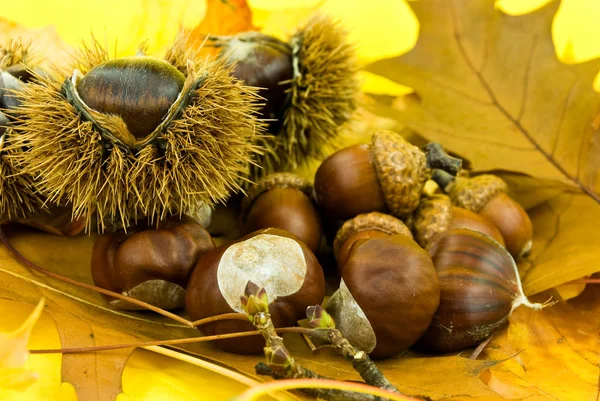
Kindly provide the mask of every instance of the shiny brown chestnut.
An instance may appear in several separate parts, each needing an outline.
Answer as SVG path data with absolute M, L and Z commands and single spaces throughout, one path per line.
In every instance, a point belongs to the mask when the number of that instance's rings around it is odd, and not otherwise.
M 413 213 L 407 221 L 413 232 L 416 240 L 422 247 L 426 247 L 436 235 L 451 228 L 467 228 L 480 232 L 489 236 L 504 246 L 504 241 L 502 235 L 493 223 L 485 217 L 460 207 L 453 206 L 451 200 L 447 195 L 441 194 L 434 194 L 422 199 L 418 207 Z
M 412 234 L 406 225 L 400 220 L 392 216 L 377 212 L 370 212 L 372 213 L 361 214 L 345 222 L 337 233 L 333 245 L 334 255 L 336 259 L 338 268 L 338 273 L 341 273 L 343 267 L 346 262 L 353 245 L 360 239 L 383 237 L 391 235 L 405 235 L 412 239 Z
M 461 228 L 454 228 L 440 234 L 434 238 L 428 249 L 438 274 L 441 291 L 441 297 L 439 307 L 435 313 L 432 323 L 416 345 L 419 350 L 430 352 L 451 352 L 474 346 L 489 337 L 493 332 L 507 323 L 510 316 L 517 307 L 524 305 L 534 309 L 541 309 L 545 304 L 532 303 L 524 296 L 516 264 L 511 256 L 504 247 L 486 235 L 472 230 Z
M 359 214 L 375 211 L 384 212 L 388 211 L 398 217 L 409 215 L 418 205 L 423 188 L 430 175 L 432 167 L 436 166 L 455 174 L 461 169 L 461 161 L 446 155 L 438 144 L 429 144 L 424 152 L 406 141 L 402 136 L 391 131 L 379 131 L 373 135 L 371 144 L 356 145 L 340 150 L 323 161 L 315 174 L 315 196 L 318 204 L 328 216 L 344 220 Z
M 432 176 L 451 198 L 454 204 L 481 215 L 490 220 L 498 229 L 502 235 L 507 249 L 514 258 L 518 259 L 528 254 L 531 250 L 533 237 L 533 227 L 530 219 L 523 207 L 507 194 L 508 188 L 506 183 L 499 177 L 489 174 L 485 174 L 470 178 L 460 177 L 454 178 L 440 171 L 436 171 Z
M 237 241 L 217 248 L 207 253 L 197 262 L 188 284 L 186 294 L 186 308 L 191 318 L 196 320 L 219 314 L 235 312 L 244 313 L 241 298 L 249 281 L 266 290 L 269 301 L 269 312 L 275 328 L 294 325 L 305 316 L 306 307 L 322 303 L 325 293 L 325 281 L 322 269 L 314 255 L 306 245 L 291 233 L 278 229 L 264 229 L 249 234 Z M 238 353 L 260 353 L 265 345 L 263 337 L 258 335 L 237 339 L 217 340 L 215 344 L 226 351 Z M 204 335 L 214 335 L 254 330 L 253 325 L 246 321 L 229 320 L 209 323 L 198 327 Z
M 394 235 L 385 237 L 358 239 L 351 248 L 346 262 L 343 267 L 340 287 L 330 298 L 326 309 L 334 318 L 336 326 L 353 345 L 369 353 L 375 358 L 383 358 L 395 355 L 415 343 L 427 329 L 439 304 L 440 291 L 436 272 L 430 257 L 418 244 L 406 235 Z
M 312 186 L 310 182 L 297 175 L 290 173 L 275 173 L 261 179 L 255 186 L 250 189 L 247 196 L 242 202 L 242 219 L 247 233 L 266 228 L 278 228 L 289 232 L 295 235 L 307 245 L 313 252 L 317 251 L 321 242 L 322 232 L 322 227 L 319 214 L 314 203 L 311 198 Z
M 122 232 L 102 235 L 97 238 L 92 252 L 91 267 L 92 277 L 96 285 L 109 290 L 114 291 L 165 309 L 183 308 L 187 281 L 199 257 L 215 247 L 210 234 L 192 219 L 185 217 L 181 219 L 173 217 L 161 223 L 159 228 L 139 228 L 126 234 Z M 139 309 L 133 303 L 106 297 L 113 306 L 123 309 Z

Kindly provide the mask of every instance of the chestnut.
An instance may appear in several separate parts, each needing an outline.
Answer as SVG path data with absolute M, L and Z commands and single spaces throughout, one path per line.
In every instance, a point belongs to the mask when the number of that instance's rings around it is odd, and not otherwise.
M 333 248 L 338 267 L 339 274 L 348 257 L 349 252 L 356 241 L 360 239 L 367 238 L 383 237 L 391 235 L 405 235 L 412 239 L 412 234 L 406 225 L 400 220 L 392 216 L 377 212 L 373 212 L 359 215 L 345 222 L 338 231 L 335 238 Z
M 160 228 L 139 228 L 128 233 L 123 232 L 101 235 L 95 241 L 92 253 L 91 264 L 92 278 L 97 286 L 126 295 L 164 309 L 182 308 L 184 304 L 185 287 L 196 262 L 201 255 L 214 248 L 211 236 L 203 227 L 190 218 L 172 217 L 160 223 Z M 106 297 L 113 306 L 123 309 L 136 310 L 137 306 L 124 301 Z
M 269 301 L 269 312 L 275 328 L 294 325 L 303 318 L 307 307 L 321 303 L 325 294 L 325 281 L 322 269 L 314 255 L 307 246 L 294 235 L 281 229 L 269 228 L 251 233 L 233 243 L 216 248 L 204 254 L 197 263 L 188 283 L 185 302 L 187 311 L 192 319 L 196 320 L 219 314 L 244 311 L 241 300 L 249 281 L 266 290 Z M 237 339 L 218 340 L 214 343 L 224 350 L 237 353 L 260 353 L 265 344 L 261 335 L 247 337 L 241 341 Z M 212 322 L 198 327 L 204 335 L 213 335 L 254 330 L 253 325 L 248 322 L 237 320 Z
M 311 198 L 312 188 L 311 183 L 299 176 L 291 173 L 275 173 L 262 178 L 254 187 L 249 190 L 247 197 L 242 202 L 242 220 L 247 233 L 266 228 L 278 228 L 289 232 L 295 235 L 307 245 L 313 253 L 317 251 L 321 242 L 322 232 L 322 227 L 319 214 Z
M 416 345 L 419 350 L 430 352 L 451 352 L 474 346 L 489 337 L 494 331 L 506 324 L 511 313 L 522 304 L 535 309 L 541 309 L 544 305 L 530 303 L 523 293 L 517 267 L 513 259 L 506 249 L 488 236 L 475 231 L 463 228 L 454 228 L 437 235 L 430 244 L 428 249 L 438 274 L 441 291 L 441 297 L 439 307 L 435 313 L 432 323 Z
M 334 218 L 344 220 L 359 214 L 374 211 L 384 212 L 389 210 L 391 214 L 400 217 L 410 214 L 418 205 L 423 188 L 431 173 L 431 167 L 438 166 L 447 169 L 455 175 L 460 169 L 461 161 L 445 154 L 437 144 L 431 144 L 426 147 L 426 153 L 409 143 L 400 135 L 391 131 L 379 131 L 373 135 L 371 144 L 356 145 L 340 150 L 324 160 L 316 172 L 314 185 L 316 201 L 326 214 Z
M 449 196 L 442 194 L 434 194 L 421 200 L 421 202 L 418 207 L 410 217 L 407 223 L 412 229 L 416 240 L 422 247 L 426 247 L 436 235 L 451 228 L 467 228 L 478 231 L 491 237 L 504 246 L 504 241 L 502 235 L 493 223 L 485 217 L 477 214 L 461 207 L 453 206 Z
M 490 220 L 498 229 L 502 235 L 507 249 L 513 257 L 518 259 L 529 254 L 532 246 L 533 232 L 533 227 L 530 219 L 523 207 L 507 194 L 508 186 L 501 178 L 491 174 L 483 174 L 472 178 L 458 177 L 454 178 L 441 171 L 435 171 L 433 177 L 440 186 L 451 198 L 454 204 L 481 215 Z
M 436 272 L 429 254 L 407 235 L 392 235 L 391 236 L 363 239 L 358 239 L 351 248 L 343 268 L 340 287 L 329 300 L 326 309 L 334 318 L 336 326 L 353 345 L 371 354 L 372 358 L 383 358 L 392 356 L 414 344 L 421 336 L 430 324 L 439 303 L 440 291 Z

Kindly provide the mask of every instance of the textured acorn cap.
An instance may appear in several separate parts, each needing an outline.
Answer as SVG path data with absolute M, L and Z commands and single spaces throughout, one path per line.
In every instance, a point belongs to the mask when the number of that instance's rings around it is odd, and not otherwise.
M 202 203 L 211 206 L 227 198 L 230 192 L 240 190 L 240 183 L 246 176 L 256 146 L 251 143 L 262 127 L 255 117 L 257 94 L 230 75 L 230 69 L 207 59 L 202 65 L 193 66 L 193 72 L 187 77 L 182 94 L 172 107 L 171 119 L 165 118 L 155 138 L 134 148 L 127 144 L 118 144 L 112 139 L 131 136 L 121 117 L 93 112 L 96 123 L 88 122 L 63 94 L 63 84 L 43 77 L 36 77 L 36 82 L 28 84 L 20 95 L 22 105 L 14 111 L 21 117 L 17 126 L 13 150 L 27 145 L 28 150 L 17 155 L 14 160 L 23 172 L 35 176 L 37 189 L 53 203 L 70 202 L 73 206 L 73 218 L 86 217 L 88 229 L 92 221 L 92 210 L 96 213 L 98 227 L 101 231 L 109 221 L 121 221 L 126 228 L 134 219 L 147 216 L 150 221 L 161 219 L 170 214 L 182 214 Z M 80 65 L 90 67 L 104 57 L 101 50 L 90 50 L 94 56 L 80 61 Z M 97 124 L 103 128 L 103 133 L 97 129 Z
M 406 225 L 400 220 L 390 215 L 378 212 L 372 212 L 359 215 L 351 219 L 346 221 L 338 231 L 334 240 L 334 254 L 338 255 L 340 249 L 348 238 L 358 232 L 369 230 L 377 230 L 391 235 L 395 235 L 399 234 L 407 236 L 412 239 L 412 234 Z
M 477 213 L 494 197 L 498 194 L 509 191 L 507 185 L 501 178 L 494 175 L 488 174 L 484 174 L 471 178 L 464 178 L 458 177 L 445 188 L 453 203 L 470 211 Z
M 310 198 L 312 194 L 313 187 L 310 181 L 298 175 L 291 173 L 281 172 L 283 173 L 274 173 L 264 177 L 248 190 L 247 195 L 242 202 L 242 215 L 244 218 L 255 200 L 259 198 L 264 193 L 275 188 L 294 188 L 304 193 Z
M 412 228 L 416 240 L 422 247 L 426 247 L 427 245 L 436 235 L 449 229 L 452 222 L 452 204 L 450 199 L 447 195 L 437 194 L 428 197 L 422 200 L 412 216 Z
M 388 207 L 395 216 L 403 216 L 409 214 L 417 208 L 423 188 L 430 175 L 430 170 L 427 166 L 427 160 L 425 154 L 417 147 L 409 143 L 400 135 L 391 131 L 379 131 L 372 136 L 372 148 L 375 159 L 375 165 L 380 184 Z
M 302 164 L 308 157 L 322 157 L 323 147 L 337 137 L 340 126 L 348 121 L 357 107 L 357 96 L 359 92 L 358 67 L 355 52 L 355 45 L 348 42 L 346 30 L 341 27 L 338 21 L 323 15 L 315 15 L 293 35 L 290 41 L 295 63 L 297 63 L 289 92 L 289 105 L 285 111 L 282 131 L 275 137 L 273 149 L 279 155 L 282 169 L 290 169 Z

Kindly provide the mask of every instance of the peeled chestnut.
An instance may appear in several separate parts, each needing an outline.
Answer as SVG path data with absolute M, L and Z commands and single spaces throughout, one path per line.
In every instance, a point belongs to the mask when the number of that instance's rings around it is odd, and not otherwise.
M 391 235 L 404 235 L 412 239 L 412 234 L 406 225 L 400 220 L 392 216 L 377 212 L 366 213 L 359 215 L 345 222 L 338 231 L 335 238 L 333 248 L 338 267 L 338 273 L 340 273 L 354 244 L 360 239 L 383 237 Z
M 533 235 L 533 227 L 530 219 L 523 207 L 506 194 L 508 190 L 507 184 L 500 178 L 490 174 L 484 174 L 472 178 L 458 177 L 454 178 L 440 171 L 436 171 L 434 178 L 438 183 L 451 198 L 453 203 L 468 210 L 478 213 L 491 221 L 498 229 L 502 235 L 507 249 L 514 258 L 520 258 L 528 254 L 531 250 Z
M 429 352 L 451 352 L 474 346 L 489 337 L 493 332 L 507 323 L 510 316 L 517 307 L 523 305 L 540 310 L 544 305 L 530 303 L 523 293 L 517 266 L 507 250 L 488 236 L 472 230 L 461 228 L 454 228 L 437 235 L 430 244 L 428 250 L 438 275 L 441 292 L 440 304 L 429 327 L 417 344 L 418 349 Z
M 405 140 L 399 134 L 389 131 L 381 131 L 374 134 L 370 145 L 357 145 L 340 150 L 329 157 L 319 166 L 315 176 L 315 195 L 317 202 L 326 214 L 336 219 L 348 219 L 358 214 L 374 211 L 388 211 L 399 218 L 412 212 L 418 205 L 423 188 L 430 175 L 432 166 L 442 167 L 456 174 L 460 169 L 461 161 L 445 154 L 437 144 L 429 144 L 425 153 Z
M 336 326 L 353 345 L 377 358 L 384 358 L 394 355 L 415 343 L 427 329 L 439 304 L 440 291 L 436 272 L 430 257 L 418 244 L 406 235 L 392 235 L 384 237 L 358 239 L 351 248 L 343 268 L 340 287 L 330 298 L 326 309 L 334 318 Z
M 275 173 L 261 179 L 255 186 L 250 189 L 247 196 L 242 203 L 242 219 L 247 233 L 266 228 L 277 228 L 285 230 L 295 235 L 307 245 L 313 252 L 317 251 L 321 242 L 322 228 L 319 214 L 311 198 L 312 186 L 309 182 L 301 177 L 291 173 Z
M 436 235 L 451 228 L 467 228 L 478 231 L 491 237 L 502 245 L 504 245 L 503 237 L 496 227 L 491 221 L 484 217 L 468 210 L 460 207 L 453 206 L 449 196 L 442 194 L 436 194 L 423 198 L 417 208 L 410 217 L 407 223 L 412 229 L 414 233 L 416 241 L 424 248 L 429 244 Z
M 97 238 L 92 252 L 91 267 L 92 277 L 96 285 L 165 309 L 183 308 L 187 282 L 197 261 L 201 255 L 214 248 L 211 236 L 203 227 L 188 217 L 181 219 L 172 217 L 160 223 L 160 228 L 139 228 L 127 234 L 123 232 L 102 235 Z M 113 306 L 123 309 L 139 309 L 136 305 L 120 300 L 106 297 Z
M 325 293 L 325 281 L 322 269 L 314 255 L 306 245 L 291 233 L 278 229 L 264 229 L 252 233 L 231 244 L 224 245 L 206 253 L 197 263 L 188 283 L 186 294 L 186 308 L 191 318 L 196 320 L 219 314 L 244 311 L 241 300 L 249 281 L 266 290 L 269 301 L 269 312 L 275 327 L 292 326 L 305 317 L 306 307 L 322 303 Z M 215 342 L 217 346 L 227 351 L 239 353 L 260 353 L 265 344 L 261 335 L 236 339 L 219 340 Z M 230 320 L 213 322 L 199 327 L 204 335 L 214 335 L 254 330 L 253 325 L 246 321 Z

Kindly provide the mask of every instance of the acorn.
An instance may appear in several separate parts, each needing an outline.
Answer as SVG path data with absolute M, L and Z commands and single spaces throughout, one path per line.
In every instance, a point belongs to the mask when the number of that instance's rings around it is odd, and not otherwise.
M 255 91 L 230 75 L 231 69 L 207 60 L 200 65 L 189 64 L 188 77 L 166 61 L 145 56 L 110 59 L 97 48 L 87 48 L 74 63 L 78 68 L 61 83 L 42 77 L 26 85 L 19 96 L 20 105 L 14 112 L 23 117 L 22 122 L 14 128 L 17 133 L 13 146 L 28 148 L 15 159 L 23 173 L 38 177 L 35 188 L 53 204 L 66 200 L 73 204 L 73 219 L 86 216 L 88 228 L 96 216 L 99 231 L 116 221 L 125 228 L 138 218 L 147 217 L 150 222 L 163 219 L 170 215 L 181 215 L 204 204 L 210 207 L 226 199 L 232 191 L 237 191 L 248 172 L 248 166 L 257 148 L 252 142 L 263 126 L 256 118 L 258 96 Z
M 443 168 L 455 175 L 461 168 L 461 160 L 448 156 L 437 143 L 427 145 L 424 152 L 406 141 L 402 136 L 391 131 L 379 131 L 373 135 L 371 144 L 363 144 L 347 147 L 331 155 L 319 167 L 315 176 L 315 195 L 317 202 L 325 214 L 337 219 L 347 219 L 360 214 L 374 211 L 389 212 L 399 218 L 408 215 L 418 206 L 423 188 L 430 176 L 432 168 Z
M 417 341 L 429 326 L 439 303 L 440 291 L 437 275 L 431 259 L 426 251 L 407 235 L 390 235 L 382 237 L 363 238 L 356 240 L 350 249 L 342 270 L 340 287 L 329 299 L 326 309 L 334 318 L 336 326 L 353 345 L 368 353 L 374 358 L 384 358 L 392 356 L 409 347 Z
M 91 261 L 91 273 L 95 284 L 101 287 L 145 302 L 164 309 L 176 309 L 184 306 L 185 290 L 189 278 L 196 263 L 201 256 L 215 247 L 210 235 L 203 227 L 190 218 L 171 217 L 159 223 L 159 228 L 137 227 L 127 233 L 123 232 L 106 234 L 98 236 L 94 244 Z M 116 308 L 134 310 L 139 309 L 136 305 L 117 299 L 105 297 Z
M 425 248 L 437 234 L 446 231 L 451 228 L 468 228 L 480 232 L 489 236 L 499 243 L 504 246 L 504 241 L 502 235 L 491 221 L 484 217 L 461 207 L 453 206 L 449 196 L 442 194 L 436 194 L 422 198 L 420 204 L 407 221 L 413 232 L 416 240 L 421 246 Z
M 490 174 L 484 174 L 471 178 L 451 177 L 441 171 L 436 171 L 433 177 L 440 186 L 450 197 L 455 205 L 479 214 L 490 220 L 498 229 L 502 235 L 507 249 L 514 258 L 518 259 L 528 255 L 531 250 L 533 237 L 533 227 L 530 219 L 523 207 L 507 194 L 508 186 L 501 178 Z
M 269 312 L 275 328 L 295 325 L 297 321 L 304 318 L 306 307 L 322 303 L 325 293 L 325 281 L 322 269 L 314 255 L 306 245 L 291 233 L 278 229 L 264 229 L 252 233 L 231 244 L 224 245 L 206 253 L 197 263 L 188 284 L 186 295 L 186 309 L 192 319 L 196 320 L 219 314 L 235 312 L 245 313 L 240 299 L 245 293 L 246 284 L 250 281 L 267 291 L 269 303 Z M 240 353 L 259 353 L 266 344 L 261 335 L 238 339 L 217 340 L 215 344 L 226 351 Z M 198 327 L 204 335 L 214 335 L 254 330 L 253 325 L 245 321 L 231 320 L 214 322 Z
M 428 249 L 438 274 L 441 291 L 440 304 L 431 324 L 416 346 L 420 350 L 430 352 L 453 352 L 477 345 L 507 323 L 510 316 L 515 309 L 522 305 L 535 309 L 541 309 L 545 304 L 531 303 L 524 294 L 516 264 L 514 260 L 505 248 L 488 236 L 475 231 L 463 228 L 453 228 L 436 236 L 430 244 Z
M 346 261 L 354 243 L 360 239 L 383 237 L 391 235 L 404 235 L 412 239 L 412 233 L 402 221 L 392 216 L 377 212 L 366 213 L 359 215 L 345 222 L 338 231 L 334 239 L 333 248 L 338 267 L 338 273 L 340 273 L 342 268 Z
M 295 235 L 307 245 L 313 252 L 317 251 L 321 242 L 322 232 L 320 217 L 314 203 L 311 198 L 312 186 L 309 181 L 297 175 L 290 173 L 274 173 L 261 179 L 256 185 L 252 187 L 242 202 L 242 220 L 247 233 L 266 228 L 278 228 L 289 232 Z
M 264 88 L 259 93 L 266 101 L 261 110 L 262 117 L 270 120 L 269 131 L 273 136 L 262 138 L 261 144 L 267 149 L 257 160 L 257 164 L 263 169 L 253 169 L 251 178 L 256 179 L 271 172 L 291 170 L 304 163 L 307 159 L 323 157 L 324 146 L 336 139 L 341 126 L 349 120 L 357 107 L 357 97 L 359 93 L 358 66 L 354 45 L 348 41 L 346 31 L 335 19 L 322 15 L 315 15 L 296 31 L 287 42 L 258 32 L 245 32 L 232 36 L 208 36 L 208 44 L 220 48 L 219 57 L 229 64 L 236 64 L 233 73 L 235 77 L 241 79 L 249 85 Z

